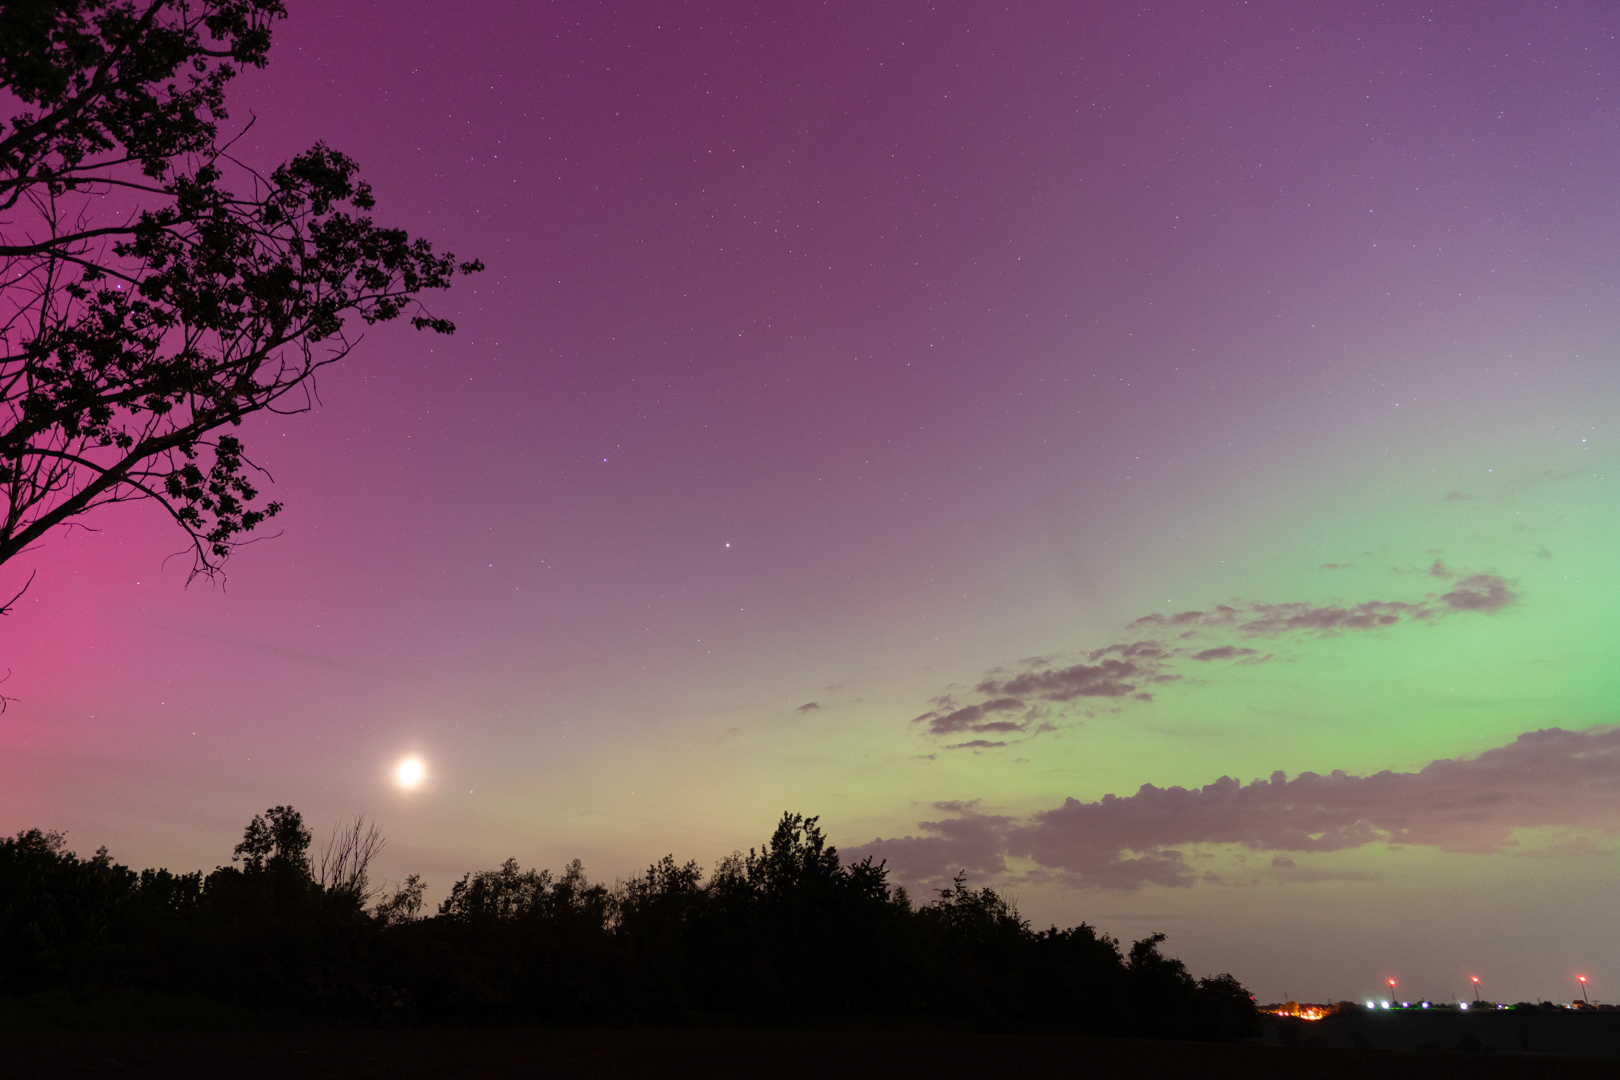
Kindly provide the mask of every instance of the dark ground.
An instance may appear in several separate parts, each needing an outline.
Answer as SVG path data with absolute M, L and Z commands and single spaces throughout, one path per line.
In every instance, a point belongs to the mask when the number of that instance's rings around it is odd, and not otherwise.
M 1614 1075 L 1620 1076 L 1620 1013 L 1539 1012 L 1523 1010 L 1501 1010 L 1462 1012 L 1447 1010 L 1363 1013 L 1359 1011 L 1314 1022 L 1293 1021 L 1293 1034 L 1299 1044 L 1329 1048 L 1414 1049 L 1427 1048 L 1454 1052 L 1465 1046 L 1484 1053 L 1549 1054 L 1609 1059 Z M 1264 1043 L 1278 1046 L 1288 1034 L 1289 1022 L 1266 1019 Z
M 1182 1077 L 1198 1080 L 1290 1078 L 1413 1080 L 1524 1078 L 1607 1078 L 1620 1074 L 1617 1062 L 1533 1054 L 1208 1044 L 1031 1036 L 989 1036 L 913 1031 L 766 1032 L 723 1030 L 504 1030 L 323 1032 L 0 1034 L 0 1078 L 159 1077 L 229 1077 L 235 1080 L 295 1077 L 394 1080 L 425 1078 L 583 1077 L 598 1080 L 626 1077 L 939 1078 Z

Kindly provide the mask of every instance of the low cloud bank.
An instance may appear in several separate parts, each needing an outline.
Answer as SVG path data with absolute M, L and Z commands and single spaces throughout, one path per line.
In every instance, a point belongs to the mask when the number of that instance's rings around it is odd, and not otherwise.
M 1199 789 L 1143 785 L 1134 795 L 1083 802 L 1070 798 L 1060 806 L 1023 819 L 981 813 L 976 803 L 935 803 L 949 817 L 918 823 L 923 835 L 884 839 L 844 850 L 847 857 L 885 859 L 899 880 L 917 883 L 946 879 L 961 868 L 975 875 L 1004 873 L 1008 856 L 1025 858 L 1076 886 L 1131 890 L 1146 884 L 1189 886 L 1198 877 L 1181 848 L 1204 845 L 1235 845 L 1255 851 L 1325 853 L 1381 842 L 1431 847 L 1448 852 L 1491 853 L 1514 848 L 1513 829 L 1556 827 L 1610 834 L 1620 831 L 1620 728 L 1596 728 L 1576 733 L 1554 728 L 1521 734 L 1513 743 L 1470 757 L 1438 759 L 1416 773 L 1382 772 L 1368 776 L 1304 773 L 1291 780 L 1282 773 L 1246 784 L 1225 776 Z M 1589 837 L 1535 854 L 1590 854 L 1595 847 Z M 1294 868 L 1285 857 L 1274 865 Z

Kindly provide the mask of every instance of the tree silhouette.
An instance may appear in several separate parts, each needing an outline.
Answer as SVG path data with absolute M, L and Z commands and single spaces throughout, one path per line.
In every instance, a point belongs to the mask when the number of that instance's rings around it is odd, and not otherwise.
M 281 508 L 261 501 L 243 441 L 229 430 L 257 411 L 297 412 L 310 408 L 312 378 L 352 349 L 351 316 L 368 325 L 408 314 L 415 327 L 450 334 L 454 326 L 421 310 L 417 297 L 481 266 L 436 253 L 425 240 L 372 223 L 373 196 L 351 159 L 321 143 L 264 174 L 236 159 L 221 132 L 227 83 L 241 68 L 265 66 L 272 22 L 286 16 L 282 0 L 16 0 L 0 6 L 0 86 L 16 109 L 0 128 L 0 564 L 10 560 L 57 525 L 74 524 L 99 506 L 140 499 L 156 500 L 187 535 L 195 573 L 212 574 L 243 539 Z
M 1164 935 L 1150 935 L 1121 954 L 1118 942 L 1086 925 L 1035 933 L 1005 896 L 960 877 L 920 909 L 887 884 L 883 863 L 842 864 L 813 817 L 786 813 L 763 847 L 725 858 L 708 875 L 667 855 L 638 877 L 610 888 L 590 881 L 578 859 L 560 872 L 525 869 L 514 859 L 457 881 L 435 915 L 422 916 L 425 885 L 415 874 L 368 912 L 363 906 L 365 864 L 382 837 L 360 819 L 337 828 L 323 855 L 311 859 L 311 832 L 292 806 L 276 806 L 252 818 L 230 864 L 207 873 L 131 872 L 101 851 L 87 861 L 66 850 L 61 836 L 34 830 L 0 841 L 0 996 L 52 991 L 197 995 L 220 1007 L 272 1014 L 291 1024 L 591 1024 L 904 1025 L 1231 1040 L 1255 1033 L 1257 1014 L 1246 990 L 1228 974 L 1195 981 L 1181 962 L 1160 953 Z
M 312 838 L 312 832 L 304 826 L 301 814 L 290 806 L 276 806 L 253 818 L 244 831 L 244 839 L 233 849 L 233 862 L 242 861 L 244 872 L 249 874 L 272 873 L 309 875 L 309 848 Z
M 352 906 L 357 910 L 364 909 L 376 893 L 369 883 L 369 864 L 387 843 L 378 828 L 360 814 L 348 826 L 335 826 L 323 852 L 317 861 L 311 864 L 316 883 L 327 899 Z M 399 911 L 409 907 L 408 897 L 395 906 Z M 416 906 L 420 908 L 420 892 L 418 888 Z

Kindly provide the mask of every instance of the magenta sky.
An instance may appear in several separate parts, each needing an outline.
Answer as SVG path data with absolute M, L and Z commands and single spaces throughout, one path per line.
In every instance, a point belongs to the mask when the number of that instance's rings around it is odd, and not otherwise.
M 506 857 L 623 876 L 668 851 L 705 861 L 760 841 L 783 809 L 817 813 L 845 849 L 875 842 L 918 887 L 953 865 L 1010 888 L 1038 920 L 1090 921 L 1126 938 L 1162 928 L 1199 973 L 1229 969 L 1266 997 L 1360 996 L 1395 975 L 1415 992 L 1446 998 L 1484 967 L 1504 995 L 1570 998 L 1577 965 L 1604 999 L 1620 999 L 1612 894 L 1620 799 L 1612 566 L 1620 260 L 1620 12 L 1608 3 L 822 4 L 350 3 L 292 3 L 267 69 L 235 84 L 233 119 L 257 118 L 239 152 L 271 164 L 321 138 L 359 159 L 387 220 L 489 268 L 432 304 L 460 327 L 452 340 L 381 329 L 322 380 L 316 412 L 252 425 L 250 448 L 275 477 L 285 533 L 233 558 L 224 590 L 186 582 L 176 537 L 148 510 L 117 510 L 0 572 L 0 588 L 40 571 L 23 605 L 0 625 L 13 705 L 0 720 L 0 831 L 55 826 L 130 863 L 190 869 L 222 862 L 253 812 L 291 801 L 318 823 L 370 812 L 390 837 L 385 873 L 424 872 L 434 889 Z M 401 796 L 386 773 L 408 751 L 430 763 L 429 790 Z M 1227 775 L 1245 787 L 1123 801 L 1145 784 L 1201 790 Z M 1185 639 L 1176 612 L 1242 611 Z M 1347 774 L 1327 808 L 1300 772 Z M 1321 830 L 1290 840 L 1303 799 Z

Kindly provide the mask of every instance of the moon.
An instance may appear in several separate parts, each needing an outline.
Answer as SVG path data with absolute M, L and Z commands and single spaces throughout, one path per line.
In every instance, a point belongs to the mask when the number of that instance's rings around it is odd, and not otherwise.
M 406 790 L 414 790 L 420 786 L 425 777 L 426 771 L 424 763 L 417 757 L 409 757 L 400 762 L 394 772 L 395 781 L 402 788 Z

